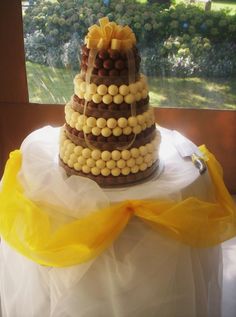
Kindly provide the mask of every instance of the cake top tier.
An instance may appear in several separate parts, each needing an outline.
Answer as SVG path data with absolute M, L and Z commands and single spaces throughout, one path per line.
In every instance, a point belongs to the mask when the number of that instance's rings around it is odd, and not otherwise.
M 99 19 L 99 25 L 96 24 L 91 26 L 88 33 L 85 38 L 85 43 L 88 49 L 97 49 L 99 50 L 104 49 L 108 49 L 110 48 L 116 50 L 127 50 L 132 48 L 136 43 L 136 38 L 132 30 L 129 26 L 123 26 L 119 25 L 114 22 L 110 22 L 108 18 L 104 16 L 104 18 Z

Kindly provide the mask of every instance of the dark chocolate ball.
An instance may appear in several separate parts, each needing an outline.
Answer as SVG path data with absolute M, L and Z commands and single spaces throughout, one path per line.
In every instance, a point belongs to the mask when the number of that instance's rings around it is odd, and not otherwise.
M 124 69 L 120 71 L 120 76 L 128 76 L 128 69 Z
M 103 60 L 97 57 L 94 63 L 94 67 L 98 69 L 104 68 L 103 67 Z
M 110 70 L 114 67 L 114 63 L 112 59 L 106 59 L 105 61 L 104 59 L 103 66 L 104 68 L 108 70 Z
M 116 62 L 115 60 L 115 67 L 116 69 L 121 71 L 122 70 L 124 69 L 125 65 L 125 64 L 124 60 L 120 59 L 119 58 Z
M 94 75 L 98 75 L 98 69 L 94 68 L 93 67 L 92 74 Z
M 99 105 L 97 106 L 99 110 L 106 110 L 107 109 L 107 105 L 103 103 L 99 103 L 101 104 L 97 104 Z
M 117 110 L 117 104 L 111 103 L 110 105 L 109 103 L 108 109 L 112 111 Z
M 80 139 L 81 137 L 83 140 L 84 136 L 84 132 L 82 131 L 80 131 L 78 135 Z
M 116 69 L 113 69 L 109 71 L 109 76 L 119 76 L 120 72 Z
M 111 59 L 116 60 L 118 60 L 120 57 L 119 51 L 117 50 L 110 49 L 109 51 L 109 55 Z
M 109 143 L 114 142 L 118 141 L 117 140 L 115 136 L 109 136 L 107 139 L 107 140 Z
M 104 142 L 102 143 L 106 142 L 106 138 L 103 136 L 99 135 L 97 138 L 98 143 L 99 142 Z
M 101 69 L 99 69 L 98 72 L 98 76 L 103 76 L 101 77 L 106 76 L 108 75 L 108 70 L 107 70 L 103 68 Z
M 127 136 L 125 135 L 120 135 L 118 138 L 119 142 L 126 142 L 127 140 Z
M 99 51 L 98 56 L 100 58 L 103 60 L 107 59 L 109 56 L 109 55 L 108 51 L 107 51 L 103 49 Z

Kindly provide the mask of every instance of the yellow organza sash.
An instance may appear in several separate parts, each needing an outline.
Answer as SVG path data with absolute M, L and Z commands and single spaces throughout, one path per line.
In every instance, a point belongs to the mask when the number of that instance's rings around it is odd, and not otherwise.
M 215 245 L 236 236 L 236 207 L 222 180 L 222 171 L 220 166 L 213 155 L 203 146 L 201 150 L 205 155 L 208 168 L 215 189 L 216 201 L 211 203 L 191 197 L 180 202 L 155 200 L 149 201 L 142 200 L 126 201 L 102 210 L 98 210 L 80 219 L 59 220 L 55 216 L 55 206 L 43 205 L 30 200 L 24 194 L 24 190 L 17 179 L 17 174 L 21 167 L 22 156 L 19 150 L 12 152 L 6 166 L 2 183 L 2 190 L 0 194 L 0 234 L 5 241 L 19 252 L 37 263 L 49 266 L 60 267 L 78 264 L 96 257 L 112 243 L 125 227 L 132 216 L 136 216 L 151 225 L 155 230 L 193 247 L 207 247 Z M 155 252 L 155 245 L 152 250 Z

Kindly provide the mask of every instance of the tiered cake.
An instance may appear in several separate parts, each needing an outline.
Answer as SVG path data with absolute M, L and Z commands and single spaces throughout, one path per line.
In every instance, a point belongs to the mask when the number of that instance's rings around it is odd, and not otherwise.
M 74 78 L 74 94 L 69 102 L 65 107 L 66 122 L 61 132 L 60 145 L 60 163 L 69 175 L 75 174 L 91 178 L 103 187 L 121 186 L 138 182 L 150 177 L 157 170 L 159 162 L 158 153 L 160 141 L 160 134 L 155 125 L 153 111 L 149 104 L 148 88 L 145 76 L 139 73 L 140 59 L 137 48 L 134 34 L 128 26 L 123 27 L 113 22 L 109 22 L 107 17 L 99 20 L 101 26 L 95 25 L 89 28 L 81 54 L 81 72 Z

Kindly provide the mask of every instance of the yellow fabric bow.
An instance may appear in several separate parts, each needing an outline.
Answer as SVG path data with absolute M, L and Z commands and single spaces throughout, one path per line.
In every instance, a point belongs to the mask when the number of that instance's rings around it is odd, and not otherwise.
M 118 25 L 114 22 L 109 22 L 109 19 L 106 17 L 99 19 L 100 26 L 96 25 L 91 26 L 88 33 L 85 38 L 85 43 L 89 49 L 105 49 L 110 48 L 119 50 L 122 49 L 126 50 L 131 48 L 136 43 L 136 39 L 134 34 L 132 30 L 127 26 L 124 27 L 120 25 Z
M 32 201 L 24 195 L 24 190 L 16 178 L 21 166 L 22 156 L 19 149 L 11 153 L 5 169 L 0 196 L 0 234 L 5 241 L 19 252 L 37 263 L 49 266 L 60 267 L 78 264 L 89 260 L 97 256 L 109 246 L 123 230 L 133 215 L 138 217 L 149 224 L 159 232 L 194 247 L 207 247 L 215 245 L 236 236 L 236 207 L 222 180 L 222 170 L 216 159 L 206 148 L 200 148 L 207 158 L 206 162 L 215 189 L 216 201 L 211 203 L 199 200 L 192 197 L 179 202 L 158 200 L 148 201 L 139 200 L 133 201 L 126 201 L 102 210 L 98 210 L 80 219 L 59 219 L 54 206 L 42 204 Z M 155 252 L 155 245 L 152 250 Z

